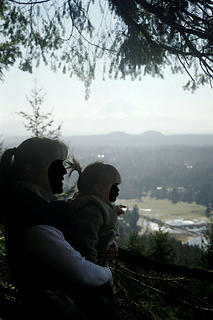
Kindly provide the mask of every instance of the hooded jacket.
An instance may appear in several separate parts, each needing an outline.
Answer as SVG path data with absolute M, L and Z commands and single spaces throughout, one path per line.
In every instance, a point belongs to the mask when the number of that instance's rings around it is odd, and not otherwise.
M 66 227 L 72 235 L 72 246 L 77 250 L 87 259 L 95 263 L 99 262 L 98 261 L 98 255 L 99 251 L 106 250 L 110 242 L 116 238 L 117 230 L 117 210 L 114 205 L 108 204 L 103 201 L 98 197 L 93 195 L 88 195 L 84 196 L 80 196 L 68 202 L 68 206 L 66 214 Z

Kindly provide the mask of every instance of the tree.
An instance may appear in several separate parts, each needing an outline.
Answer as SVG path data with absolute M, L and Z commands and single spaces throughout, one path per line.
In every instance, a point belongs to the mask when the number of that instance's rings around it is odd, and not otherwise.
M 96 57 L 96 50 L 99 46 L 93 47 L 86 38 L 92 39 L 94 28 L 91 23 L 88 14 L 90 5 L 93 1 L 89 0 L 81 1 L 72 1 L 68 0 L 60 1 L 50 1 L 46 0 L 34 1 L 22 1 L 0 0 L 0 31 L 1 35 L 0 44 L 0 78 L 3 78 L 5 70 L 16 63 L 18 63 L 19 68 L 24 71 L 33 72 L 33 68 L 40 65 L 41 61 L 46 65 L 50 65 L 53 71 L 60 69 L 65 73 L 69 73 L 70 76 L 75 75 L 82 80 L 87 88 L 94 77 L 94 68 Z
M 190 186 L 189 186 L 184 193 L 183 200 L 185 202 L 192 203 L 194 200 L 194 191 L 192 187 Z
M 175 255 L 175 251 L 173 242 L 171 238 L 170 237 L 168 232 L 164 232 L 160 229 L 159 231 L 155 231 L 152 235 L 152 246 L 150 256 L 154 259 L 162 262 L 169 263 L 173 263 L 174 261 Z
M 213 74 L 213 38 L 212 34 L 213 22 L 213 1 L 209 0 L 182 0 L 178 1 L 170 0 L 112 0 L 65 0 L 61 1 L 39 0 L 26 1 L 0 0 L 0 31 L 2 36 L 0 41 L 0 75 L 3 76 L 6 69 L 18 62 L 21 70 L 32 72 L 35 63 L 38 67 L 41 60 L 51 66 L 53 70 L 61 69 L 64 73 L 68 72 L 71 76 L 75 75 L 83 81 L 87 89 L 86 93 L 87 97 L 89 93 L 88 88 L 96 73 L 97 62 L 101 60 L 103 64 L 103 76 L 108 75 L 113 78 L 130 76 L 133 80 L 147 74 L 155 76 L 163 77 L 165 67 L 170 66 L 173 73 L 186 71 L 189 76 L 189 80 L 185 86 L 186 89 L 195 90 L 198 86 L 211 81 Z
M 142 72 L 141 68 L 144 67 L 144 72 L 153 75 L 163 76 L 162 70 L 166 65 L 170 65 L 173 72 L 177 72 L 185 70 L 189 75 L 191 80 L 186 84 L 185 88 L 195 89 L 197 85 L 202 84 L 208 81 L 212 78 L 213 72 L 212 48 L 213 42 L 212 31 L 213 22 L 212 17 L 213 1 L 188 1 L 182 0 L 178 1 L 170 0 L 161 1 L 155 0 L 131 0 L 125 1 L 125 7 L 122 0 L 110 0 L 110 6 L 122 20 L 124 25 L 123 30 L 124 36 L 120 39 L 119 58 L 119 68 L 124 74 L 133 73 L 135 78 Z M 194 78 L 190 75 L 189 70 L 193 68 Z M 199 75 L 198 64 L 202 70 Z M 119 33 L 117 32 L 117 40 L 119 43 Z
M 203 257 L 207 259 L 203 259 L 206 260 L 206 264 L 204 267 L 210 270 L 213 270 L 213 221 L 211 221 L 211 222 L 207 227 L 206 231 L 205 231 L 202 245 L 205 253 Z
M 41 108 L 42 103 L 43 104 L 44 100 L 44 96 L 42 93 L 42 89 L 39 89 L 38 90 L 36 80 L 34 84 L 34 88 L 31 92 L 31 97 L 26 97 L 29 102 L 29 103 L 32 108 L 32 113 L 30 114 L 26 113 L 22 111 L 18 112 L 26 121 L 24 124 L 26 130 L 31 132 L 32 136 L 36 137 L 39 136 L 43 136 L 48 137 L 54 139 L 58 138 L 61 134 L 61 124 L 55 129 L 51 128 L 54 122 L 53 115 L 50 113 L 42 113 Z
M 206 206 L 208 206 L 211 201 L 212 195 L 212 189 L 209 183 L 205 183 L 200 186 L 200 189 L 198 193 L 197 194 L 195 199 L 196 203 Z
M 138 223 L 139 217 L 139 210 L 137 205 L 134 205 L 133 209 L 131 210 L 130 211 L 128 207 L 125 213 L 123 218 L 126 223 L 128 224 L 130 232 L 135 232 L 137 233 L 140 229 L 140 228 L 137 223 Z
M 171 199 L 172 203 L 176 204 L 179 200 L 180 202 L 180 195 L 177 188 L 175 187 L 174 187 L 171 194 Z
M 0 157 L 3 151 L 3 141 L 0 140 Z
M 144 247 L 140 237 L 136 231 L 134 231 L 130 233 L 129 238 L 127 242 L 127 249 L 131 250 L 134 253 L 138 254 L 142 254 L 144 250 Z

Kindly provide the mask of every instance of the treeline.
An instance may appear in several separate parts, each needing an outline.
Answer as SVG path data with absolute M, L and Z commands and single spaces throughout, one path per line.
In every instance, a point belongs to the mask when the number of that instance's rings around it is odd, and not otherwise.
M 191 203 L 195 201 L 198 204 L 204 205 L 207 207 L 213 207 L 213 147 L 209 146 L 203 147 L 178 146 L 162 147 L 110 147 L 97 147 L 99 146 L 90 147 L 73 148 L 73 152 L 80 160 L 84 164 L 97 160 L 111 163 L 117 166 L 121 173 L 123 180 L 120 190 L 120 198 L 137 198 L 139 199 L 148 192 L 154 197 L 162 199 L 164 198 L 169 199 L 174 202 L 183 201 Z
M 136 204 L 132 209 L 128 209 L 119 221 L 120 227 L 120 235 L 118 240 L 119 247 L 126 249 L 135 254 L 139 257 L 151 259 L 155 265 L 159 263 L 164 268 L 159 271 L 157 265 L 154 271 L 141 267 L 131 264 L 121 263 L 115 271 L 118 300 L 124 314 L 124 319 L 140 319 L 155 320 L 170 319 L 179 320 L 212 319 L 212 309 L 213 289 L 211 271 L 210 272 L 211 281 L 202 280 L 192 277 L 172 275 L 172 267 L 179 268 L 186 267 L 188 271 L 193 270 L 202 270 L 204 269 L 213 270 L 213 242 L 212 240 L 213 228 L 212 224 L 209 230 L 206 231 L 204 247 L 186 245 L 171 237 L 168 233 L 161 230 L 150 233 L 147 232 L 140 235 L 140 226 L 138 226 L 139 210 Z
M 213 270 L 213 225 L 209 225 L 208 228 L 204 234 L 203 245 L 201 246 L 185 244 L 178 240 L 170 236 L 170 234 L 161 230 L 152 232 L 149 231 L 140 233 L 141 229 L 138 223 L 139 217 L 139 210 L 136 204 L 132 209 L 127 208 L 125 213 L 119 222 L 119 231 L 118 244 L 122 247 L 128 249 L 137 254 L 143 255 L 159 262 L 168 263 L 199 268 L 203 268 Z
M 94 161 L 102 161 L 113 164 L 119 169 L 122 177 L 122 183 L 120 187 L 120 198 L 129 199 L 139 199 L 148 193 L 153 197 L 160 199 L 169 199 L 174 203 L 181 201 L 190 203 L 195 202 L 207 207 L 206 215 L 210 213 L 213 207 L 213 146 L 161 146 L 157 147 L 123 146 L 103 146 L 99 145 L 89 146 L 86 145 L 82 146 L 72 145 L 72 141 L 69 141 L 70 156 L 75 156 L 83 166 Z M 0 155 L 2 147 L 0 142 Z M 72 186 L 72 180 L 68 183 Z M 67 184 L 65 190 L 69 189 Z

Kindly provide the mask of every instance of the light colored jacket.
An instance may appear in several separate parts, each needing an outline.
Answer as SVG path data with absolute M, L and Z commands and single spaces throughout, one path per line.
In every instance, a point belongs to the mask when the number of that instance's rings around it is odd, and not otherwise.
M 69 243 L 65 239 L 61 231 L 53 227 L 45 225 L 38 225 L 27 228 L 22 238 L 23 245 L 23 249 L 27 253 L 36 257 L 39 257 L 39 261 L 49 268 L 51 273 L 53 270 L 58 276 L 63 275 L 63 278 L 67 280 L 67 287 L 72 286 L 72 284 L 91 286 L 93 287 L 102 285 L 112 280 L 112 275 L 109 268 L 99 266 L 89 261 L 85 260 L 78 251 L 71 247 Z M 28 266 L 26 261 L 26 267 Z

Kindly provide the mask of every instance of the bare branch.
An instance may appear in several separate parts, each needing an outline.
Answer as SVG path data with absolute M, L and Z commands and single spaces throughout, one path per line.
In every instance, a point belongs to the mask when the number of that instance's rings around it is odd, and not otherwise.
M 50 2 L 50 0 L 45 0 L 35 1 L 31 1 L 25 2 L 13 0 L 7 0 L 10 2 L 18 4 L 29 5 L 33 5 L 40 4 L 48 2 Z
M 194 81 L 195 81 L 191 75 L 186 67 L 180 58 L 178 54 L 177 57 L 179 61 L 187 73 L 193 82 Z

